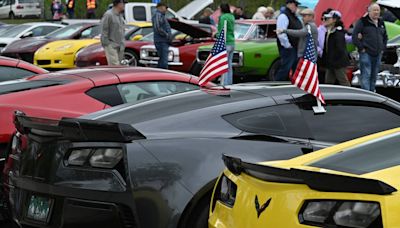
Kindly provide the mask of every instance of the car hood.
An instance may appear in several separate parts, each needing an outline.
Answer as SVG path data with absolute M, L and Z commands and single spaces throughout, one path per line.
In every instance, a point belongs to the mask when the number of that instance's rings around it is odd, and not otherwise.
M 378 0 L 377 3 L 382 6 L 383 6 L 389 10 L 399 19 L 400 19 L 400 2 L 397 0 Z
M 193 1 L 192 1 L 188 4 L 179 10 L 177 13 L 180 16 L 187 19 L 191 19 L 197 14 L 200 12 L 206 7 L 214 2 L 213 0 L 195 0 Z
M 66 52 L 64 53 L 72 52 L 76 52 L 82 48 L 88 46 L 92 44 L 98 43 L 101 41 L 97 39 L 85 39 L 83 40 L 64 40 L 54 41 L 45 45 L 39 49 L 36 53 L 37 54 L 44 54 L 42 53 L 50 54 L 53 52 Z
M 7 46 L 7 49 L 4 50 L 5 54 L 7 52 L 13 52 L 26 51 L 34 49 L 36 49 L 49 42 L 51 42 L 51 40 L 43 37 L 38 37 L 40 38 L 28 38 L 14 41 L 14 42 Z
M 169 19 L 169 23 L 172 29 L 174 29 L 189 35 L 194 38 L 202 38 L 211 37 L 212 35 L 212 34 L 202 29 L 186 23 L 178 21 L 174 19 Z

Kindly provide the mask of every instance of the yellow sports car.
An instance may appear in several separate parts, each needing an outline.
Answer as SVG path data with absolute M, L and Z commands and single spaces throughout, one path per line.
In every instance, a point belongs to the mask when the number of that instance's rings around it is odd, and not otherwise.
M 100 26 L 95 26 L 91 33 L 91 34 L 87 36 L 93 39 L 67 40 L 60 40 L 51 42 L 43 46 L 36 51 L 34 55 L 34 64 L 43 68 L 48 69 L 66 69 L 75 67 L 75 58 L 77 53 L 84 48 L 88 46 L 93 44 L 100 43 L 99 34 L 100 36 Z M 147 22 L 136 22 L 134 23 L 129 23 L 126 27 L 125 39 L 130 40 L 137 40 L 152 31 L 151 23 Z
M 397 190 L 400 186 L 400 128 L 383 132 L 357 139 L 286 161 L 267 162 L 260 164 L 244 162 L 237 158 L 224 155 L 223 159 L 227 168 L 220 177 L 215 187 L 210 209 L 209 228 L 297 228 L 317 227 L 354 228 L 361 228 L 400 227 L 400 195 Z

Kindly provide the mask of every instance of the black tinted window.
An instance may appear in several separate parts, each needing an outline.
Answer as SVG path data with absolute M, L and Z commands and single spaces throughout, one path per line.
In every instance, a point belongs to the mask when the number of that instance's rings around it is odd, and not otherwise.
M 86 92 L 86 94 L 95 99 L 101 102 L 110 106 L 114 106 L 118 105 L 123 104 L 123 101 L 121 96 L 115 84 L 110 86 L 106 86 L 93 88 Z
M 303 115 L 312 133 L 315 140 L 330 142 L 342 142 L 370 134 L 400 126 L 400 116 L 388 107 L 372 103 L 359 105 L 355 104 L 346 104 L 335 103 L 331 104 L 328 104 L 325 108 L 327 112 L 321 115 L 315 115 L 312 110 L 311 106 L 301 104 Z
M 0 73 L 1 71 L 0 77 L 0 81 L 7 81 L 12 80 L 25 78 L 36 74 L 36 73 L 22 69 L 18 68 L 4 66 L 0 66 Z
M 343 152 L 332 155 L 310 164 L 310 166 L 357 174 L 359 175 L 391 167 L 400 165 L 400 155 L 399 151 L 400 145 L 400 133 L 395 133 L 397 134 L 390 135 L 383 138 L 377 139 L 343 151 Z
M 144 6 L 137 6 L 133 7 L 133 15 L 135 20 L 140 21 L 146 21 L 146 11 Z
M 237 128 L 244 131 L 254 133 L 269 135 L 276 135 L 293 137 L 308 138 L 309 136 L 308 132 L 304 124 L 301 120 L 301 115 L 299 109 L 294 105 L 288 104 L 286 105 L 281 105 L 257 109 L 250 110 L 242 112 L 226 115 L 223 118 Z

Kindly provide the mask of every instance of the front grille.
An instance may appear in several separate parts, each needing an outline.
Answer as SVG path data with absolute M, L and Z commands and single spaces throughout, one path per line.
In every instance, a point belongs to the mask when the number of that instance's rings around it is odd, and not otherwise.
M 38 65 L 47 65 L 51 64 L 51 60 L 37 60 Z
M 233 65 L 237 65 L 238 64 L 239 65 L 241 60 L 240 59 L 240 53 L 238 52 L 234 52 L 232 62 Z
M 124 205 L 120 205 L 120 216 L 122 224 L 124 228 L 134 228 L 138 227 L 138 225 L 135 220 L 131 209 L 128 207 Z
M 151 57 L 158 57 L 157 51 L 148 51 L 148 56 Z
M 198 60 L 199 60 L 203 62 L 205 62 L 207 59 L 210 53 L 210 51 L 199 51 L 198 54 Z

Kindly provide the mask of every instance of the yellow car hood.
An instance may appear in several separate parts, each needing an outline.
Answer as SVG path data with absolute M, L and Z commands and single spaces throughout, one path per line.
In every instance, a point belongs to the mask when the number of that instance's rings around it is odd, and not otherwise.
M 74 54 L 82 48 L 92 44 L 98 43 L 101 41 L 98 39 L 84 39 L 82 40 L 62 40 L 51 42 L 45 45 L 39 49 L 36 53 L 37 54 L 48 54 L 50 55 L 55 52 L 68 53 Z

